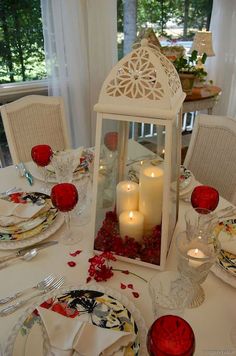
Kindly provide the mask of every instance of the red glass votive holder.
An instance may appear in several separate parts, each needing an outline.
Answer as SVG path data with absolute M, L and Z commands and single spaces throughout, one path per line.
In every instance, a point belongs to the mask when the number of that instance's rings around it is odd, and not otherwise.
M 218 205 L 219 201 L 219 195 L 218 191 L 214 188 L 210 186 L 202 185 L 203 186 L 199 186 L 195 187 L 191 195 L 191 201 L 193 208 L 194 208 L 200 213 L 205 213 L 200 210 L 202 209 L 206 209 L 210 211 L 214 211 Z
M 147 349 L 150 356 L 191 356 L 194 354 L 195 346 L 195 339 L 193 331 L 191 327 L 185 320 L 178 316 L 172 315 L 166 315 L 159 318 L 153 323 L 148 332 L 147 339 Z

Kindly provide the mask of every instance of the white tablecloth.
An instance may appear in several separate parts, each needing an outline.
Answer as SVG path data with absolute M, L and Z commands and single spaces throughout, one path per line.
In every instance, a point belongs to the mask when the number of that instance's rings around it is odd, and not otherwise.
M 206 299 L 202 305 L 195 309 L 187 309 L 183 316 L 190 324 L 194 331 L 196 339 L 196 348 L 195 355 L 198 356 L 236 355 L 236 290 L 231 286 L 225 283 L 217 277 L 211 272 L 204 283 L 203 287 L 206 294 Z M 33 285 L 48 274 L 53 273 L 66 276 L 68 284 L 73 285 L 86 283 L 88 265 L 88 258 L 92 255 L 92 251 L 87 251 L 87 247 L 93 238 L 93 234 L 91 230 L 91 225 L 83 226 L 84 240 L 77 245 L 71 247 L 58 244 L 47 249 L 42 250 L 36 258 L 29 262 L 21 261 L 10 266 L 0 272 L 1 297 L 6 296 L 16 291 Z M 145 320 L 148 328 L 154 320 L 147 284 L 140 279 L 131 275 L 126 275 L 115 271 L 115 275 L 108 281 L 99 284 L 116 290 L 126 295 L 136 306 L 141 312 Z M 37 191 L 42 183 L 36 180 L 34 185 L 30 187 L 25 179 L 18 176 L 14 166 L 0 169 L 0 191 L 16 186 L 28 191 Z M 2 345 L 5 345 L 13 327 L 17 320 L 24 311 L 25 307 L 11 315 L 0 319 L 0 341 Z M 155 270 L 121 262 L 115 262 L 115 268 L 127 269 L 149 280 L 155 274 L 160 272 Z M 175 233 L 184 230 L 184 213 L 189 207 L 188 203 L 181 202 L 179 221 Z M 172 243 L 166 266 L 166 269 L 176 269 L 176 256 L 174 243 Z M 139 293 L 140 297 L 136 299 L 132 295 L 130 289 L 121 290 L 120 283 L 132 283 L 135 290 Z M 78 249 L 84 250 L 77 258 L 72 258 L 68 253 Z M 49 239 L 58 239 L 63 232 L 63 227 Z M 73 269 L 66 264 L 71 260 L 75 260 L 77 264 Z M 218 209 L 229 204 L 221 198 Z M 0 251 L 0 257 L 9 253 L 9 251 Z

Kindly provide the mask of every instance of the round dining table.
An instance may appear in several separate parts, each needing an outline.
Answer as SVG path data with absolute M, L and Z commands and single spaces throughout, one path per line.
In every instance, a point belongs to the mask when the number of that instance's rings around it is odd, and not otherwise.
M 162 272 L 154 269 L 130 263 L 118 261 L 112 263 L 114 269 L 128 270 L 132 273 L 126 274 L 114 270 L 114 276 L 105 282 L 87 282 L 89 264 L 88 259 L 94 255 L 92 247 L 94 236 L 92 221 L 85 225 L 72 228 L 78 230 L 78 234 L 82 231 L 83 239 L 77 245 L 69 246 L 59 243 L 47 248 L 40 250 L 37 256 L 29 261 L 20 260 L 0 270 L 0 297 L 4 297 L 28 287 L 33 286 L 47 275 L 52 273 L 58 276 L 66 276 L 66 286 L 95 285 L 111 289 L 128 298 L 140 312 L 145 321 L 147 330 L 155 320 L 147 283 L 153 276 Z M 232 284 L 227 278 L 226 273 L 225 278 L 211 271 L 203 285 L 206 296 L 205 301 L 198 308 L 185 309 L 183 317 L 191 326 L 194 332 L 196 341 L 195 356 L 216 356 L 220 355 L 229 356 L 236 355 L 236 280 Z M 24 177 L 20 177 L 14 165 L 0 169 L 0 193 L 14 186 L 27 192 L 40 190 L 43 183 L 36 179 L 31 187 Z M 0 317 L 0 343 L 2 350 L 7 347 L 14 327 L 20 317 L 30 305 L 37 302 L 36 298 L 9 316 Z M 176 235 L 185 229 L 184 213 L 190 208 L 190 203 L 180 199 L 179 210 L 179 217 L 167 258 L 165 270 L 177 270 L 177 260 L 175 242 Z M 64 223 L 55 233 L 46 240 L 58 240 L 66 232 Z M 227 206 L 231 204 L 221 198 L 217 210 Z M 2 250 L 0 242 L 0 258 L 13 251 Z M 73 257 L 69 254 L 78 250 L 82 252 Z M 132 289 L 121 287 L 128 284 L 132 285 Z

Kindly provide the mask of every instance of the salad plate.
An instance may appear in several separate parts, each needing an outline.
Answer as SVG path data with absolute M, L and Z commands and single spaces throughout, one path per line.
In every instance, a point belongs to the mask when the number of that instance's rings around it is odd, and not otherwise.
M 39 356 L 48 355 L 52 355 L 48 338 L 45 327 L 36 307 L 40 306 L 49 309 L 66 317 L 77 318 L 84 322 L 89 322 L 99 327 L 109 329 L 113 331 L 125 331 L 134 333 L 136 337 L 133 343 L 125 348 L 124 352 L 124 356 L 136 356 L 146 354 L 146 349 L 145 342 L 147 330 L 143 318 L 132 302 L 123 295 L 114 290 L 97 286 L 89 286 L 84 286 L 73 287 L 52 293 L 38 301 L 38 303 L 28 309 L 22 316 L 14 327 L 8 339 L 4 355 L 9 356 L 32 356 L 32 351 L 37 350 L 37 353 L 33 352 L 33 354 Z
M 59 211 L 52 206 L 50 196 L 38 192 L 34 192 L 28 193 L 23 192 L 19 193 L 11 195 L 6 198 L 7 200 L 17 202 L 15 203 L 29 204 L 33 205 L 40 201 L 40 205 L 41 204 L 45 205 L 42 208 L 42 213 L 32 218 L 26 220 L 18 224 L 7 226 L 0 226 L 0 249 L 1 247 L 1 243 L 4 242 L 18 241 L 34 237 L 47 229 L 54 221 Z

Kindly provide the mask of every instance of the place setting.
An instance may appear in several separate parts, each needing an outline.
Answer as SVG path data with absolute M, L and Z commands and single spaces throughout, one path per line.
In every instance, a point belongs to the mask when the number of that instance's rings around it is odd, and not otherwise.
M 47 145 L 38 145 L 33 148 L 31 153 L 32 161 L 27 164 L 27 168 L 28 167 L 32 176 L 40 181 L 45 181 L 46 178 L 48 184 L 49 183 L 54 184 L 63 179 L 63 175 L 66 170 L 65 167 L 70 168 L 71 174 L 71 180 L 76 180 L 88 172 L 93 162 L 94 156 L 93 148 L 88 148 L 80 147 L 76 149 L 70 149 L 62 151 L 53 151 L 51 147 Z
M 6 346 L 5 355 L 18 356 L 31 356 L 33 351 L 37 349 L 37 355 L 78 355 L 82 354 L 86 356 L 97 355 L 139 355 L 143 354 L 146 347 L 146 328 L 145 323 L 140 313 L 131 301 L 124 296 L 117 292 L 108 288 L 103 288 L 99 286 L 79 286 L 77 287 L 61 288 L 60 292 L 56 290 L 39 299 L 36 304 L 27 309 L 21 317 L 13 329 Z
M 0 250 L 17 249 L 36 244 L 46 239 L 60 228 L 63 223 L 63 218 L 58 214 L 58 210 L 52 204 L 50 196 L 40 192 L 19 192 L 10 194 L 5 197 L 0 199 Z

